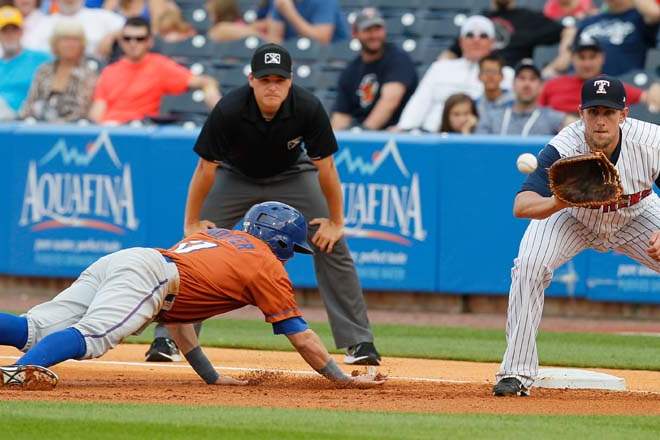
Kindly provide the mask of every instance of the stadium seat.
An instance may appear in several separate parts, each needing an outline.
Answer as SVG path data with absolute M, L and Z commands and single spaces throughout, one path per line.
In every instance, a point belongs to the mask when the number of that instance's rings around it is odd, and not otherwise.
M 316 66 L 313 64 L 297 64 L 293 66 L 293 76 L 294 82 L 298 85 L 307 89 L 312 92 L 318 87 L 316 83 L 316 78 L 318 77 L 319 73 Z
M 228 42 L 212 42 L 210 45 L 210 51 L 213 64 L 222 65 L 243 65 L 249 62 L 256 48 L 264 42 L 257 37 L 249 37 L 245 39 Z
M 653 76 L 648 73 L 644 71 L 639 70 L 635 70 L 619 76 L 617 78 L 623 82 L 627 83 L 639 88 L 648 88 L 650 84 L 653 80 Z
M 522 7 L 533 10 L 538 11 L 542 11 L 544 7 L 546 0 L 518 0 L 516 4 L 517 4 L 518 7 Z
M 649 49 L 647 52 L 647 56 L 645 66 L 645 71 L 653 73 L 656 78 L 660 78 L 660 49 L 656 48 L 657 49 Z
M 462 13 L 470 16 L 473 9 L 473 0 L 419 0 L 418 7 L 423 10 L 428 8 L 429 14 L 429 18 L 433 17 L 437 18 L 453 16 L 458 13 Z
M 544 46 L 537 46 L 534 48 L 533 57 L 534 65 L 541 69 L 548 65 L 551 61 L 555 59 L 558 53 L 558 45 L 548 45 Z
M 197 7 L 201 7 L 204 3 L 199 0 L 175 0 L 175 2 L 179 7 L 181 9 L 192 8 Z
M 342 70 L 334 69 L 319 69 L 315 78 L 316 84 L 316 88 L 320 90 L 324 90 L 335 91 L 338 86 L 338 81 L 341 74 Z
M 630 107 L 630 117 L 657 124 L 660 124 L 660 112 L 650 112 L 646 105 L 642 104 L 636 104 L 631 106 Z
M 200 124 L 204 122 L 209 112 L 209 110 L 203 100 L 203 92 L 199 91 L 179 95 L 166 95 L 162 98 L 160 112 L 164 117 L 171 117 L 173 121 L 191 121 Z
M 283 45 L 289 52 L 295 64 L 307 61 L 311 61 L 314 62 L 318 60 L 321 52 L 321 46 L 318 42 L 305 38 L 299 38 L 297 39 L 286 40 Z
M 455 22 L 455 16 L 440 18 L 432 19 L 422 19 L 416 20 L 409 30 L 412 34 L 421 37 L 427 37 L 448 39 L 457 37 L 459 35 L 460 27 Z
M 402 17 L 391 17 L 386 19 L 386 26 L 388 37 L 393 37 L 406 34 L 409 27 L 402 23 Z
M 200 2 L 199 4 L 190 6 L 191 5 L 187 5 L 180 9 L 184 19 L 194 27 L 201 34 L 205 34 L 211 26 L 211 22 L 203 3 Z
M 223 92 L 224 93 L 236 87 L 242 86 L 247 84 L 247 74 L 249 70 L 249 64 L 244 65 L 238 65 L 214 69 L 212 75 L 212 76 L 218 80 Z
M 477 14 L 481 14 L 485 11 L 490 9 L 491 4 L 491 0 L 471 0 L 472 12 L 473 15 Z M 516 5 L 519 6 L 521 5 Z
M 420 39 L 407 39 L 403 41 L 400 47 L 409 54 L 416 65 L 433 63 L 442 52 L 451 45 L 451 40 L 437 40 L 429 38 L 422 38 Z
M 336 98 L 336 92 L 328 90 L 320 90 L 316 92 L 316 95 L 322 103 L 326 111 L 330 114 L 332 112 Z
M 356 57 L 359 53 L 359 42 L 351 43 L 353 42 L 338 42 L 325 46 L 322 50 L 321 59 L 323 59 L 329 64 L 335 67 L 343 67 L 350 61 Z
M 161 40 L 157 41 L 155 50 L 164 55 L 171 57 L 177 61 L 185 64 L 189 64 L 196 61 L 206 61 L 211 55 L 211 46 L 207 38 L 200 35 L 198 35 L 181 42 L 172 43 L 168 43 Z
M 359 8 L 372 3 L 368 0 L 339 0 L 339 4 L 342 8 L 342 9 L 346 7 L 357 7 Z

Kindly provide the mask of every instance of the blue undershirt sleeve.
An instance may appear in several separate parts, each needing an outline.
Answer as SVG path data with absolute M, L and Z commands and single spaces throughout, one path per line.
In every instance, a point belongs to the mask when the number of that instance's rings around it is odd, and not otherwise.
M 537 156 L 538 166 L 536 170 L 528 176 L 522 186 L 520 192 L 527 191 L 533 191 L 544 197 L 550 197 L 552 193 L 549 186 L 548 169 L 554 162 L 560 159 L 560 154 L 554 146 L 547 144 Z
M 273 328 L 273 333 L 277 335 L 280 334 L 289 335 L 299 333 L 308 329 L 308 326 L 305 320 L 301 317 L 293 317 L 272 324 Z

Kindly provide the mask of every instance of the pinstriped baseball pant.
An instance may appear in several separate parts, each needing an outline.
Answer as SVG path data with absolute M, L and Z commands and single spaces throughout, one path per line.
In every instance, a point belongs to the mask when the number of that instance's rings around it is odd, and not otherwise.
M 605 240 L 598 236 L 572 216 L 567 210 L 562 210 L 543 220 L 531 220 L 520 244 L 519 252 L 511 272 L 512 279 L 509 296 L 506 331 L 507 347 L 496 380 L 506 377 L 516 377 L 527 387 L 531 386 L 538 374 L 538 357 L 536 339 L 543 309 L 545 288 L 550 284 L 554 270 L 586 248 L 601 250 L 613 249 L 660 273 L 660 262 L 654 260 L 645 253 L 652 233 L 660 229 L 660 200 L 656 199 L 641 214 Z

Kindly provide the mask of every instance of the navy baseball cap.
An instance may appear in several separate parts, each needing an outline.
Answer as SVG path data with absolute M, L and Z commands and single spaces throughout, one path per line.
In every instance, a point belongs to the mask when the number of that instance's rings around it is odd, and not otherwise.
M 515 67 L 514 72 L 516 77 L 524 70 L 530 70 L 535 73 L 537 77 L 541 78 L 541 72 L 538 67 L 534 64 L 533 60 L 529 58 L 525 58 L 520 61 Z
M 276 75 L 289 79 L 292 75 L 292 60 L 288 51 L 283 47 L 276 44 L 270 43 L 263 45 L 256 49 L 251 60 L 251 70 L 253 75 L 257 78 L 261 78 L 270 75 Z
M 601 106 L 621 110 L 626 107 L 626 94 L 625 89 L 621 81 L 613 77 L 605 75 L 600 76 L 587 80 L 583 83 L 581 93 L 581 108 L 584 109 L 592 107 Z
M 572 52 L 575 53 L 579 52 L 583 50 L 593 50 L 598 52 L 602 52 L 602 48 L 599 42 L 594 38 L 587 35 L 581 35 L 577 38 L 576 38 L 572 47 Z

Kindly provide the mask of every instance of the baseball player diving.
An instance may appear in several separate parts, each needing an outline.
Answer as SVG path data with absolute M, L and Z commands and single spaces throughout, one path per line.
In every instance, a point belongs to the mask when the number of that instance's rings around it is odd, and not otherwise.
M 541 318 L 544 300 L 544 289 L 550 284 L 554 270 L 587 247 L 604 252 L 611 250 L 621 253 L 656 271 L 660 271 L 660 200 L 652 189 L 653 183 L 660 184 L 660 129 L 658 125 L 628 118 L 625 89 L 619 80 L 604 75 L 584 82 L 581 92 L 580 120 L 566 127 L 545 146 L 538 156 L 539 166 L 526 180 L 515 198 L 513 211 L 516 217 L 531 219 L 519 247 L 519 252 L 512 269 L 506 328 L 507 347 L 499 370 L 493 392 L 495 396 L 527 396 L 538 374 L 538 354 L 535 340 Z M 602 152 L 618 173 L 622 196 L 610 203 L 585 207 L 577 207 L 558 199 L 558 193 L 551 193 L 548 170 L 554 163 L 584 154 Z M 576 182 L 584 184 L 585 176 L 577 175 Z
M 251 304 L 259 308 L 273 328 L 274 334 L 284 334 L 309 365 L 326 378 L 341 383 L 354 382 L 373 386 L 384 382 L 373 375 L 350 377 L 344 374 L 330 356 L 318 336 L 308 327 L 297 306 L 292 286 L 283 264 L 297 252 L 312 254 L 306 240 L 308 227 L 302 214 L 288 205 L 278 202 L 265 202 L 253 206 L 245 215 L 241 231 L 214 228 L 191 235 L 169 249 L 133 248 L 122 250 L 101 258 L 86 269 L 73 284 L 50 301 L 36 306 L 22 316 L 0 313 L 0 344 L 16 347 L 26 353 L 13 365 L 0 368 L 0 388 L 49 389 L 57 385 L 58 377 L 47 368 L 68 359 L 86 359 L 100 357 L 128 336 L 140 331 L 153 320 L 165 323 L 190 365 L 207 384 L 244 385 L 245 381 L 218 374 L 200 347 L 193 325 L 197 322 Z

